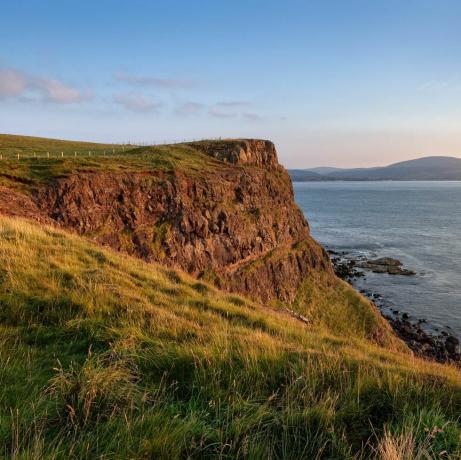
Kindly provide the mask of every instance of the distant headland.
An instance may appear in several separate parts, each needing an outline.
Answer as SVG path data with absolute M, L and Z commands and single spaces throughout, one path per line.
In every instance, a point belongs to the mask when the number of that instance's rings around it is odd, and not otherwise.
M 395 163 L 384 167 L 345 169 L 337 168 L 323 167 L 308 169 L 290 169 L 289 173 L 293 181 L 297 182 L 320 181 L 379 181 L 383 180 L 404 181 L 418 181 L 461 180 L 461 158 L 445 156 L 431 156 L 418 159 Z

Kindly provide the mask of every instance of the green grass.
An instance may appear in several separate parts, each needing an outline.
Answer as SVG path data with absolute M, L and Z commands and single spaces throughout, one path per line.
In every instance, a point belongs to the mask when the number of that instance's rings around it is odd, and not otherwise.
M 308 279 L 294 306 L 313 321 L 308 326 L 280 310 L 261 306 L 239 296 L 224 293 L 187 275 L 106 250 L 64 232 L 0 216 L 0 456 L 17 459 L 124 458 L 182 459 L 187 458 L 313 459 L 384 458 L 460 458 L 461 373 L 456 369 L 413 358 L 386 328 L 378 338 L 375 329 L 384 323 L 369 304 L 344 284 L 333 279 Z
M 191 176 L 215 168 L 220 162 L 202 153 L 198 148 L 194 148 L 192 144 L 179 144 L 142 147 L 128 145 L 98 144 L 94 143 L 56 140 L 23 136 L 5 135 L 0 135 L 0 185 L 21 187 L 26 189 L 44 184 L 56 178 L 75 173 L 92 171 L 115 172 L 148 172 L 155 171 L 170 174 L 176 171 L 187 171 Z M 197 147 L 202 144 L 197 143 Z

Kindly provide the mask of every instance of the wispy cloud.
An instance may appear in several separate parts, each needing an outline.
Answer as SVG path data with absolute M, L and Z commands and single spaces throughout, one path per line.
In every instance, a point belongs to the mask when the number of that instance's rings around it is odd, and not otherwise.
M 461 81 L 458 79 L 450 79 L 448 80 L 436 79 L 426 81 L 419 85 L 417 89 L 420 91 L 433 91 L 454 90 L 461 90 Z
M 220 110 L 219 109 L 215 107 L 211 107 L 208 112 L 211 117 L 216 118 L 231 118 L 236 117 L 239 113 Z
M 91 97 L 88 92 L 84 93 L 56 79 L 45 78 L 28 74 L 19 70 L 5 68 L 0 70 L 0 98 L 21 98 L 21 100 L 27 100 L 31 98 L 24 97 L 27 93 L 31 93 L 35 98 L 39 98 L 44 102 L 48 102 L 64 104 L 68 104 L 80 102 Z
M 247 101 L 220 101 L 222 102 L 217 102 L 214 107 L 227 108 L 237 108 L 248 107 L 252 104 L 251 103 Z
M 248 112 L 244 112 L 243 114 L 242 112 L 242 116 L 246 119 L 250 121 L 258 121 L 262 119 L 262 118 L 259 114 L 255 113 Z
M 141 113 L 154 112 L 158 111 L 162 105 L 160 102 L 155 101 L 144 95 L 140 94 L 128 93 L 130 94 L 115 94 L 113 97 L 114 102 L 123 106 L 124 108 L 133 112 Z
M 63 104 L 67 104 L 80 102 L 90 97 L 90 93 L 83 93 L 72 87 L 65 84 L 59 80 L 51 79 L 44 79 L 40 78 L 31 83 L 31 86 L 35 87 L 42 92 L 43 98 L 47 101 Z
M 166 78 L 162 78 L 150 76 L 144 76 L 126 73 L 122 72 L 114 73 L 114 78 L 118 81 L 126 83 L 131 85 L 138 86 L 147 86 L 163 88 L 168 89 L 187 89 L 196 86 L 196 82 L 190 80 L 182 79 Z
M 187 102 L 182 104 L 175 109 L 175 114 L 181 116 L 189 116 L 196 115 L 200 113 L 204 110 L 205 106 L 204 104 L 193 102 Z
M 245 101 L 222 101 L 216 103 L 210 107 L 208 112 L 211 117 L 216 118 L 228 118 L 241 117 L 249 121 L 257 121 L 263 119 L 260 115 L 254 112 L 244 111 L 240 110 L 250 107 L 252 103 Z
M 20 72 L 16 70 L 12 69 L 0 69 L 0 98 L 15 97 L 21 96 L 25 90 L 27 86 L 27 80 L 24 75 Z

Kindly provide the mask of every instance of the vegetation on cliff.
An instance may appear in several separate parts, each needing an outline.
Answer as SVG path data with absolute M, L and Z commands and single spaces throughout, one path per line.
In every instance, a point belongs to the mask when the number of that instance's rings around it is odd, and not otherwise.
M 0 185 L 13 186 L 24 191 L 34 190 L 54 179 L 81 172 L 96 171 L 113 172 L 144 172 L 150 170 L 169 172 L 181 170 L 187 170 L 189 174 L 198 173 L 204 169 L 212 169 L 217 163 L 213 158 L 204 154 L 199 150 L 189 145 L 184 144 L 141 147 L 132 145 L 103 144 L 86 142 L 70 141 L 10 135 L 0 135 Z
M 199 277 L 211 274 L 219 286 L 265 302 L 277 300 L 292 301 L 301 282 L 309 271 L 329 270 L 330 265 L 328 257 L 323 250 L 310 236 L 307 222 L 295 203 L 290 178 L 278 161 L 274 144 L 270 141 L 246 139 L 198 142 L 194 143 L 135 148 L 129 151 L 104 156 L 99 147 L 98 157 L 76 156 L 31 156 L 29 138 L 13 137 L 5 146 L 4 158 L 0 163 L 0 214 L 31 218 L 44 223 L 52 223 L 79 233 L 114 249 L 184 270 Z M 30 149 L 27 157 L 14 158 L 14 149 L 24 148 Z M 45 143 L 65 142 L 41 139 L 37 144 L 38 149 Z
M 310 237 L 308 224 L 294 201 L 290 178 L 278 161 L 274 145 L 270 141 L 241 139 L 149 147 L 112 146 L 0 135 L 0 457 L 20 459 L 117 458 L 367 459 L 459 458 L 460 446 L 461 373 L 455 368 L 415 359 L 371 303 L 335 276 L 325 250 Z
M 104 249 L 62 231 L 16 219 L 0 217 L 0 444 L 4 458 L 293 458 L 456 458 L 459 454 L 461 394 L 460 373 L 453 368 L 415 359 L 383 328 L 389 347 L 377 346 L 373 337 L 379 317 L 371 313 L 371 306 L 346 285 L 329 279 L 308 281 L 293 308 L 301 308 L 311 322 L 308 326 L 282 309 L 264 307 L 239 296 L 224 293 L 181 272 Z M 339 323 L 336 311 L 348 317 L 352 330 Z

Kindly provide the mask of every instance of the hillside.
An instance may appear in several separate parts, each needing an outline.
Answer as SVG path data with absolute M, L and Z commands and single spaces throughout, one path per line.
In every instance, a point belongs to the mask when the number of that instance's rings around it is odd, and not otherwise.
M 434 156 L 411 160 L 397 163 L 384 167 L 349 169 L 342 169 L 331 171 L 327 170 L 319 174 L 318 167 L 314 174 L 312 170 L 289 170 L 290 175 L 294 181 L 331 180 L 363 181 L 380 180 L 408 181 L 415 180 L 461 180 L 461 159 L 453 157 Z
M 408 458 L 417 458 L 418 452 L 455 458 L 459 452 L 461 389 L 459 372 L 451 368 L 414 359 L 408 354 L 380 347 L 367 340 L 383 322 L 366 301 L 340 281 L 332 285 L 316 278 L 305 281 L 310 302 L 296 305 L 312 321 L 308 326 L 283 310 L 267 308 L 238 296 L 226 294 L 185 274 L 105 250 L 69 234 L 16 219 L 0 217 L 1 314 L 0 367 L 0 444 L 5 458 L 238 458 L 391 458 L 393 449 L 407 449 Z M 389 335 L 389 348 L 400 348 Z
M 294 182 L 301 181 L 319 181 L 324 180 L 323 176 L 319 173 L 307 170 L 303 170 L 291 169 L 290 168 L 289 173 L 292 181 L 296 181 Z
M 313 172 L 322 175 L 328 174 L 332 172 L 340 171 L 341 169 L 342 168 L 330 167 L 318 167 L 314 168 L 311 168 L 307 170 L 302 170 L 308 172 Z
M 0 269 L 0 449 L 5 458 L 222 458 L 338 459 L 367 458 L 457 458 L 461 454 L 459 414 L 461 407 L 461 373 L 454 368 L 416 359 L 394 333 L 373 304 L 335 276 L 325 250 L 311 238 L 308 224 L 294 201 L 290 177 L 278 161 L 274 145 L 267 140 L 241 139 L 142 147 L 122 146 L 110 152 L 97 143 L 85 154 L 76 143 L 12 136 L 0 136 Z M 405 457 L 392 455 L 405 450 Z

